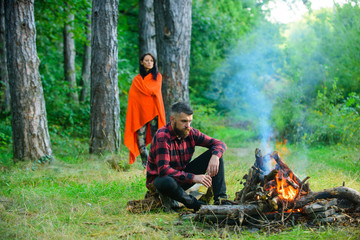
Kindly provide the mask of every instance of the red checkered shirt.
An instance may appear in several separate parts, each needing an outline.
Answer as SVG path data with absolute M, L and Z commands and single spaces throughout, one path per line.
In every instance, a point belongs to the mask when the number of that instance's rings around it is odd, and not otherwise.
M 221 158 L 226 149 L 225 143 L 201 133 L 198 129 L 191 128 L 189 135 L 185 138 L 178 138 L 175 133 L 169 122 L 167 125 L 159 129 L 153 138 L 151 144 L 147 167 L 146 186 L 153 182 L 157 176 L 171 176 L 179 183 L 191 183 L 194 176 L 194 174 L 185 172 L 183 171 L 191 159 L 195 150 L 195 146 L 199 146 L 206 147 L 211 150 L 213 155 L 216 155 Z

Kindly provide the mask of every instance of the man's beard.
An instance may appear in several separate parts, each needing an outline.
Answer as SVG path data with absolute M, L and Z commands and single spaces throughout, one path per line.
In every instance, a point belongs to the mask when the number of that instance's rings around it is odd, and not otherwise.
M 174 124 L 174 130 L 177 136 L 180 136 L 181 138 L 185 138 L 189 135 L 190 129 L 190 128 L 185 129 L 181 129 L 177 128 L 176 121 Z

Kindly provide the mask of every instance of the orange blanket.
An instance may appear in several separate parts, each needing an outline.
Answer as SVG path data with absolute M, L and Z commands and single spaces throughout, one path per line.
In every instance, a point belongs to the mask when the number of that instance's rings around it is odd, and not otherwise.
M 161 90 L 162 80 L 162 76 L 159 72 L 155 82 L 151 73 L 144 78 L 139 74 L 134 78 L 131 86 L 129 92 L 126 120 L 125 126 L 124 143 L 129 148 L 129 162 L 130 164 L 134 163 L 135 159 L 140 153 L 138 148 L 137 135 L 137 131 L 147 123 L 158 116 L 158 129 L 166 124 L 165 113 Z M 146 136 L 146 146 L 151 142 L 151 136 L 149 127 Z

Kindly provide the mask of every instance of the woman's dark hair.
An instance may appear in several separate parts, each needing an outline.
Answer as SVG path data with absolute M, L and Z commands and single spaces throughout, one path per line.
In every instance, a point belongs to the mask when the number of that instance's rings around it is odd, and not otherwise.
M 150 53 L 144 53 L 146 54 L 142 55 L 139 61 L 139 69 L 140 75 L 144 78 L 150 73 L 152 73 L 154 81 L 155 80 L 157 79 L 158 69 L 157 71 L 156 58 Z M 148 71 L 146 71 L 144 67 L 141 63 L 147 55 L 151 56 L 153 60 L 154 63 L 153 68 Z

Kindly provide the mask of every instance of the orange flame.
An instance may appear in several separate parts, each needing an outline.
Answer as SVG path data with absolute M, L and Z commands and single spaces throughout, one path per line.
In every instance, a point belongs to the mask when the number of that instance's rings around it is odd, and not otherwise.
M 279 172 L 276 177 L 277 186 L 277 190 L 279 198 L 283 200 L 289 201 L 293 201 L 297 195 L 299 191 L 299 189 L 296 189 L 292 186 L 286 182 L 286 178 L 285 178 L 281 175 L 283 174 Z M 292 175 L 289 177 L 292 178 Z

